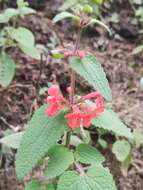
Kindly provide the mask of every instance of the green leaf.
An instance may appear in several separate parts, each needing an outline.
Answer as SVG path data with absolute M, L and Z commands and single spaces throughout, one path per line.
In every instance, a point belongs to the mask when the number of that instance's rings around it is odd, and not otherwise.
M 62 12 L 58 14 L 53 18 L 53 22 L 55 23 L 67 18 L 70 18 L 77 19 L 77 16 L 74 15 L 68 12 L 64 11 L 65 12 Z
M 76 149 L 75 156 L 76 160 L 80 161 L 81 163 L 88 164 L 100 164 L 105 161 L 105 159 L 101 153 L 95 148 L 87 144 L 82 144 L 78 145 Z
M 28 29 L 23 27 L 19 27 L 19 28 L 13 30 L 13 33 L 11 34 L 12 38 L 16 40 L 20 45 L 24 46 L 28 47 L 26 46 L 30 47 L 34 46 L 35 43 L 35 39 L 33 33 Z
M 54 184 L 48 184 L 45 189 L 42 190 L 55 190 L 54 186 L 52 185 Z
M 143 45 L 141 45 L 137 47 L 133 50 L 132 54 L 135 55 L 141 53 L 143 53 Z
M 76 146 L 80 144 L 84 143 L 79 137 L 75 135 L 71 135 L 70 144 L 74 146 Z
M 48 166 L 45 172 L 45 176 L 46 180 L 48 180 L 58 176 L 62 174 L 64 171 L 68 169 L 70 165 L 74 162 L 74 158 L 73 153 L 66 148 L 62 145 L 57 145 L 50 149 L 50 152 L 49 150 L 48 154 L 50 158 L 50 161 L 48 162 Z
M 57 116 L 53 118 L 49 118 L 46 113 L 47 105 L 43 105 L 35 112 L 30 122 L 29 123 L 25 133 L 22 139 L 21 144 L 18 150 L 18 152 L 16 158 L 16 171 L 19 178 L 19 179 L 23 179 L 32 169 L 34 167 L 35 167 L 39 160 L 41 160 L 49 150 L 50 148 L 56 144 L 56 143 L 64 133 L 67 128 L 67 123 L 62 113 Z
M 131 147 L 128 141 L 124 140 L 119 140 L 117 141 L 113 144 L 112 151 L 116 156 L 117 159 L 121 162 L 125 161 L 130 153 L 131 149 Z
M 9 21 L 13 16 L 17 16 L 19 12 L 17 9 L 12 8 L 8 8 L 1 14 L 0 15 L 0 23 L 5 23 L 9 22 Z
M 69 0 L 66 0 L 63 5 L 59 8 L 60 11 L 64 11 L 72 7 L 77 3 L 78 3 L 78 0 L 71 0 L 73 1 Z
M 128 138 L 133 138 L 133 136 L 131 132 L 131 128 L 130 130 L 119 118 L 116 113 L 112 110 L 106 110 L 98 116 L 92 120 L 92 124 L 97 127 L 102 128 L 106 130 L 114 132 L 116 135 L 121 136 Z
M 121 170 L 124 176 L 125 174 L 127 176 L 128 171 L 130 164 L 131 166 L 132 160 L 132 156 L 131 152 L 130 152 L 126 159 L 121 163 Z
M 111 91 L 105 74 L 101 65 L 96 59 L 94 55 L 87 55 L 84 59 L 80 60 L 80 58 L 74 57 L 73 56 L 70 60 L 71 67 L 86 80 L 90 83 L 89 84 L 93 86 L 95 90 L 98 90 L 104 97 L 107 101 L 111 101 L 112 99 Z
M 26 186 L 24 190 L 40 190 L 41 186 L 40 182 L 37 180 L 31 180 Z
M 21 45 L 19 46 L 22 52 L 27 55 L 35 59 L 40 60 L 41 58 L 40 53 L 37 48 L 33 46 Z
M 63 174 L 60 178 L 58 183 L 58 187 L 57 190 L 116 190 L 115 184 L 112 176 L 107 168 L 103 168 L 102 166 L 97 166 L 88 170 L 87 174 L 83 175 L 79 175 L 77 172 L 73 171 L 68 171 Z
M 133 131 L 134 141 L 137 147 L 140 147 L 141 144 L 143 144 L 143 129 L 134 129 Z
M 21 15 L 34 14 L 37 12 L 33 9 L 29 7 L 24 7 L 19 10 Z
M 93 24 L 97 24 L 101 26 L 108 31 L 110 35 L 112 34 L 111 31 L 107 25 L 106 25 L 102 22 L 94 18 L 93 20 L 92 18 L 88 25 Z
M 1 140 L 0 138 L 0 143 L 1 143 L 7 146 L 8 147 L 16 149 L 19 148 L 22 137 L 24 133 L 25 132 L 20 132 L 12 134 L 11 134 L 2 138 Z
M 14 61 L 11 57 L 11 56 L 5 53 L 2 53 L 1 57 L 0 55 L 0 84 L 5 87 L 6 87 L 12 82 L 15 72 L 15 65 Z

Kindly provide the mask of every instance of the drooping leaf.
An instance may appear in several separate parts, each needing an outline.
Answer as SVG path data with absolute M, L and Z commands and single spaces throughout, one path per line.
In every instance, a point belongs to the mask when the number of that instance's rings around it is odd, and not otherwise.
M 73 171 L 68 171 L 63 174 L 60 178 L 58 183 L 58 187 L 57 190 L 116 190 L 115 184 L 113 180 L 113 178 L 108 169 L 101 166 L 97 166 L 88 170 L 88 172 L 84 175 L 79 175 L 77 172 Z
M 75 72 L 76 72 L 80 75 L 86 80 L 90 83 L 89 84 L 93 86 L 95 90 L 98 90 L 104 97 L 107 101 L 111 101 L 112 99 L 111 91 L 105 74 L 101 65 L 97 60 L 94 55 L 87 55 L 86 57 L 81 60 L 80 58 L 74 57 L 71 58 L 70 61 L 71 66 Z
M 131 149 L 131 147 L 128 141 L 124 140 L 119 140 L 117 141 L 113 144 L 112 151 L 116 156 L 117 159 L 121 162 L 125 161 L 130 153 Z
M 70 18 L 77 19 L 77 16 L 74 15 L 69 12 L 65 11 L 63 12 L 62 12 L 58 14 L 53 18 L 53 22 L 55 23 L 67 18 Z
M 7 146 L 8 147 L 16 149 L 19 148 L 21 140 L 22 140 L 22 135 L 23 137 L 24 132 L 17 132 L 19 133 L 14 133 L 4 137 L 1 139 L 0 138 L 0 143 L 1 143 Z
M 18 28 L 13 30 L 13 33 L 11 34 L 12 38 L 16 40 L 20 45 L 25 46 L 34 46 L 35 42 L 35 39 L 33 33 L 28 29 L 24 27 L 20 27 Z
M 37 180 L 31 180 L 26 186 L 24 189 L 25 190 L 40 190 L 41 186 L 40 182 Z
M 0 84 L 5 87 L 6 87 L 11 83 L 15 73 L 15 65 L 14 61 L 11 57 L 11 56 L 5 53 L 2 53 L 0 57 Z
M 75 156 L 76 160 L 80 161 L 81 163 L 88 164 L 100 164 L 105 161 L 105 159 L 101 153 L 95 148 L 87 144 L 82 144 L 78 145 L 76 149 Z
M 107 25 L 106 25 L 101 21 L 94 18 L 95 19 L 91 19 L 91 22 L 90 20 L 89 25 L 92 24 L 97 24 L 101 26 L 108 31 L 111 36 L 111 31 Z
M 22 139 L 21 144 L 18 150 L 18 152 L 16 158 L 16 171 L 19 178 L 19 179 L 23 179 L 29 172 L 31 172 L 32 168 L 35 167 L 38 162 L 49 150 L 52 146 L 54 146 L 63 134 L 67 128 L 67 124 L 63 114 L 62 113 L 57 116 L 53 118 L 48 118 L 48 117 L 45 112 L 46 108 L 47 110 L 47 105 L 44 105 L 38 109 L 34 114 L 30 122 L 29 123 L 27 128 Z
M 102 128 L 106 130 L 114 132 L 114 134 L 128 138 L 133 138 L 133 136 L 130 129 L 120 120 L 116 113 L 112 110 L 105 110 L 104 112 L 92 120 L 92 124 L 97 127 Z
M 62 174 L 74 161 L 73 153 L 66 148 L 62 145 L 57 145 L 50 149 L 50 152 L 49 150 L 48 154 L 50 158 L 50 161 L 48 162 L 48 166 L 45 172 L 45 176 L 46 180 L 48 180 L 58 176 Z

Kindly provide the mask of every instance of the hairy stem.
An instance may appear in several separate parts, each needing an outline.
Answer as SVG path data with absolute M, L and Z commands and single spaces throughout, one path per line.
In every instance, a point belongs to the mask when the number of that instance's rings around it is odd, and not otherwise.
M 75 89 L 75 82 L 76 80 L 75 73 L 72 69 L 71 74 L 71 81 L 70 85 L 71 87 L 70 102 L 71 105 L 74 104 Z M 78 30 L 77 38 L 75 44 L 73 51 L 74 56 L 75 55 L 78 49 L 80 42 L 80 41 L 82 30 L 81 26 Z M 70 139 L 72 132 L 71 128 L 67 133 L 66 136 L 66 147 L 69 148 L 70 146 Z
M 74 100 L 75 90 L 75 81 L 76 81 L 75 77 L 75 73 L 72 69 L 71 74 L 71 86 L 70 84 L 71 88 L 70 103 L 73 104 L 74 104 Z M 74 56 L 75 55 L 78 49 L 80 42 L 81 35 L 82 29 L 83 28 L 79 28 L 76 41 L 73 51 Z

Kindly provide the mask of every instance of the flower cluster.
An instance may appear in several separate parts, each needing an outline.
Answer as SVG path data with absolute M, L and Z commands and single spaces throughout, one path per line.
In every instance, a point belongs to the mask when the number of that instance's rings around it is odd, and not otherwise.
M 69 110 L 72 110 L 71 113 L 66 114 L 65 117 L 70 128 L 77 128 L 81 126 L 87 128 L 90 126 L 92 119 L 96 117 L 96 116 L 104 111 L 104 102 L 103 98 L 101 94 L 97 92 L 93 92 L 88 94 L 84 96 L 78 101 L 73 105 L 69 106 L 70 104 L 67 105 L 67 102 L 60 93 L 59 87 L 55 85 L 51 87 L 50 87 L 48 91 L 49 97 L 48 95 L 47 102 L 49 106 L 48 105 L 47 113 L 49 117 L 55 116 L 58 112 L 58 111 L 62 109 L 65 104 L 68 108 L 69 107 Z M 86 101 L 88 100 L 92 100 L 93 99 L 94 101 L 92 106 L 87 103 Z

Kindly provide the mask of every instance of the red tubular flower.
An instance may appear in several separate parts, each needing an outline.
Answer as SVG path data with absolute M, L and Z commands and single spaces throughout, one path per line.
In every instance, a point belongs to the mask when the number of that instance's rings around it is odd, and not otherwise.
M 86 56 L 85 51 L 81 50 L 76 50 L 78 51 L 74 54 L 72 51 L 68 51 L 64 52 L 64 57 L 67 58 L 71 56 L 77 56 L 81 58 L 82 59 Z
M 57 113 L 61 108 L 63 103 L 65 103 L 65 99 L 60 95 L 60 91 L 58 86 L 56 85 L 54 85 L 48 89 L 48 94 L 51 95 L 47 98 L 47 102 L 49 106 L 47 110 L 47 115 L 50 117 L 55 116 Z
M 96 108 L 92 108 L 91 106 L 85 104 L 81 105 L 74 105 L 72 108 L 72 113 L 68 114 L 65 116 L 67 120 L 68 124 L 71 128 L 77 128 L 81 126 L 81 125 L 86 128 L 88 128 L 90 126 L 92 119 L 98 115 L 98 114 L 103 112 L 104 110 L 104 103 L 103 98 L 101 94 L 97 92 L 93 92 L 87 95 L 82 98 L 83 101 L 88 99 L 95 98 L 96 98 L 95 102 Z
M 82 60 L 86 55 L 85 54 L 85 51 L 79 50 L 78 49 L 77 54 Z

